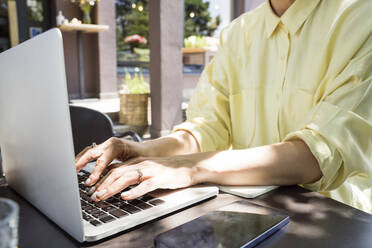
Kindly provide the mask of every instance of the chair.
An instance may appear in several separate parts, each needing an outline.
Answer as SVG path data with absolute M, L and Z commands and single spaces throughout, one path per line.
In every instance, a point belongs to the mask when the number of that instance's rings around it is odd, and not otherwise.
M 129 136 L 133 141 L 141 142 L 142 140 L 140 136 L 136 133 L 132 131 L 128 131 L 123 133 L 119 133 L 115 132 L 113 128 L 113 124 L 110 118 L 105 114 L 101 112 L 87 108 L 83 107 L 70 105 L 70 111 L 72 130 L 74 144 L 75 154 L 77 154 L 81 151 L 86 147 L 90 145 L 94 142 L 99 144 L 105 141 L 111 137 L 115 137 L 120 138 Z

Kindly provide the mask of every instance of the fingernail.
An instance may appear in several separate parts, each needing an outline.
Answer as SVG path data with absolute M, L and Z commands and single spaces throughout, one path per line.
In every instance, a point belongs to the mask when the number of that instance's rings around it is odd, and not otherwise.
M 127 197 L 131 194 L 127 191 L 122 193 L 121 192 L 121 197 Z
M 97 192 L 96 196 L 99 197 L 104 196 L 102 195 L 106 194 L 107 190 L 105 189 L 102 190 L 98 192 Z
M 88 192 L 89 195 L 91 195 L 95 192 L 96 188 L 94 185 L 93 188 L 92 186 Z
M 97 192 L 94 192 L 94 193 L 91 197 L 92 200 L 95 201 L 96 201 L 96 198 Z
M 85 181 L 85 185 L 88 185 L 91 181 L 91 179 L 89 178 Z

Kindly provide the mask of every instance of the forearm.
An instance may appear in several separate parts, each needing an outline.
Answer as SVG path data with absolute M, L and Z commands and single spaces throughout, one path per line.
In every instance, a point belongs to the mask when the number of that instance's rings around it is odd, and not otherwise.
M 243 150 L 231 150 L 206 154 L 206 158 L 197 163 L 193 168 L 192 176 L 195 182 L 209 182 L 226 185 L 283 185 L 304 184 L 317 181 L 322 175 L 318 165 L 317 161 L 306 144 L 302 140 L 287 142 Z
M 192 135 L 185 131 L 178 131 L 169 135 L 153 140 L 147 141 L 142 144 L 143 149 L 142 156 L 149 157 L 163 157 L 196 153 L 200 151 L 198 143 Z

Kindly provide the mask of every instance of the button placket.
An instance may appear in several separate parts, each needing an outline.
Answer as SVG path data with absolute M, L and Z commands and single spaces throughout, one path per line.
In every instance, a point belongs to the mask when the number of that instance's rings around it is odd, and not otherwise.
M 278 97 L 277 122 L 277 140 L 279 141 L 281 140 L 280 129 L 280 115 L 282 104 L 282 99 L 287 70 L 289 53 L 290 47 L 290 39 L 288 30 L 282 25 L 281 26 L 279 38 L 280 40 L 280 49 L 279 54 L 281 71 L 281 75 L 280 82 L 281 82 L 280 89 L 278 92 Z
M 282 66 L 281 85 L 281 90 L 283 91 L 285 81 L 286 77 L 288 61 L 289 51 L 290 44 L 289 35 L 288 31 L 285 29 L 283 29 L 283 37 L 281 37 L 281 44 L 283 45 L 283 49 L 281 49 L 280 54 L 281 54 L 280 57 Z

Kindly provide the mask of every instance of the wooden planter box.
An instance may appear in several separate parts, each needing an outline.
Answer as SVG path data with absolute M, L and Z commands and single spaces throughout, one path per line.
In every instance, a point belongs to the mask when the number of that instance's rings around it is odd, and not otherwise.
M 119 119 L 119 123 L 132 126 L 148 126 L 148 102 L 149 94 L 120 94 L 120 106 Z
M 183 57 L 183 63 L 189 65 L 200 65 L 207 66 L 213 58 L 214 57 L 216 53 L 215 51 L 211 51 L 203 48 L 184 48 L 182 49 Z

